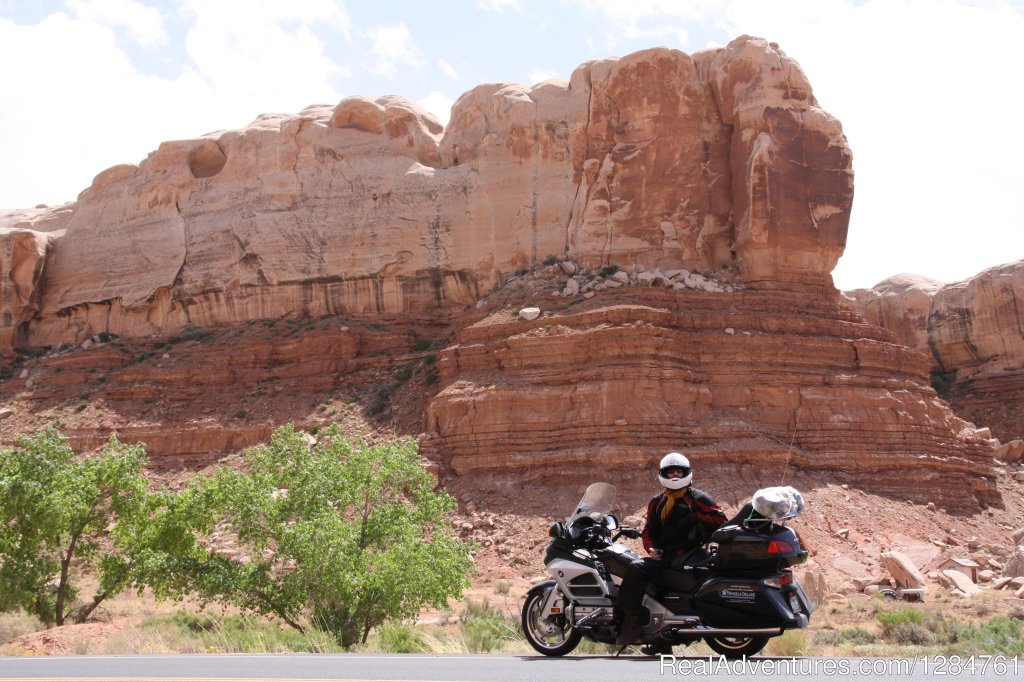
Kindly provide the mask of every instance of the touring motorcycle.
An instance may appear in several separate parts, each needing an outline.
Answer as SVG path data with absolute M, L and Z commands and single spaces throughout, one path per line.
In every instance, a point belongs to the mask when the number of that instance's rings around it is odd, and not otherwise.
M 735 519 L 713 533 L 708 545 L 678 560 L 648 588 L 642 603 L 651 616 L 634 643 L 649 655 L 669 654 L 673 645 L 688 645 L 703 639 L 717 653 L 728 658 L 750 657 L 763 649 L 770 638 L 781 635 L 785 630 L 806 627 L 813 607 L 790 568 L 806 561 L 807 553 L 797 533 L 784 522 L 803 511 L 802 497 L 792 488 L 758 490 L 750 504 Z M 597 643 L 614 644 L 623 625 L 614 608 L 618 587 L 631 562 L 640 556 L 618 539 L 640 537 L 640 530 L 621 525 L 611 512 L 616 492 L 614 485 L 594 482 L 565 521 L 552 524 L 543 561 L 552 578 L 530 588 L 522 609 L 522 628 L 532 648 L 547 656 L 561 656 L 572 652 L 584 637 Z M 799 504 L 778 504 L 778 491 L 799 499 Z

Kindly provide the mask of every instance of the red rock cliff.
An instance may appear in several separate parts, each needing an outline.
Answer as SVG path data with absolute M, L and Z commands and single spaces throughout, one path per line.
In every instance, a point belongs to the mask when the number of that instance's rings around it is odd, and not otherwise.
M 965 510 L 1001 502 L 992 482 L 991 445 L 972 434 L 927 385 L 927 358 L 899 345 L 886 330 L 862 324 L 842 304 L 829 276 L 844 248 L 853 193 L 852 156 L 839 123 L 819 108 L 801 68 L 772 43 L 743 36 L 726 47 L 690 55 L 663 48 L 581 65 L 568 82 L 480 85 L 457 100 L 447 129 L 405 99 L 355 97 L 288 116 L 265 115 L 244 129 L 163 144 L 142 163 L 104 170 L 71 206 L 0 215 L 0 347 L 81 344 L 102 331 L 135 338 L 172 333 L 187 325 L 206 326 L 265 318 L 339 316 L 450 324 L 455 342 L 439 354 L 440 390 L 427 407 L 422 449 L 456 486 L 482 485 L 513 501 L 522 484 L 610 474 L 647 489 L 651 464 L 665 449 L 689 449 L 704 472 L 752 489 L 796 470 L 812 485 L 839 477 L 888 494 Z M 704 292 L 645 289 L 584 300 L 537 295 L 544 307 L 581 305 L 526 324 L 464 312 L 484 294 L 551 254 L 571 259 L 566 269 L 643 266 L 653 282 L 676 286 L 654 268 L 720 273 L 737 286 Z M 223 443 L 248 443 L 260 429 L 233 436 L 229 425 L 204 416 L 207 431 Z M 160 424 L 147 426 L 159 447 L 154 458 L 182 455 Z M 163 387 L 180 375 L 173 356 L 155 366 Z M 26 369 L 8 392 L 33 391 L 36 379 Z M 240 374 L 213 372 L 203 378 L 262 376 L 256 363 Z
M 163 145 L 139 165 L 117 166 L 101 173 L 78 201 L 57 211 L 1 217 L 5 277 L 0 294 L 0 344 L 24 346 L 79 342 L 101 331 L 130 336 L 172 332 L 182 327 L 293 314 L 443 312 L 474 302 L 505 275 L 555 254 L 566 254 L 583 264 L 658 265 L 704 270 L 733 266 L 750 286 L 811 285 L 830 289 L 830 273 L 843 250 L 852 196 L 851 156 L 839 123 L 818 107 L 803 72 L 776 45 L 744 36 L 724 48 L 690 55 L 663 48 L 579 66 L 569 82 L 550 82 L 531 87 L 508 84 L 479 86 L 458 99 L 446 129 L 404 98 L 348 98 L 334 107 L 314 105 L 296 116 L 265 115 L 246 128 Z
M 887 279 L 873 288 L 846 292 L 845 296 L 867 321 L 893 330 L 901 342 L 924 352 L 931 358 L 934 383 L 960 414 L 982 426 L 988 427 L 1003 441 L 1024 438 L 1024 260 L 988 269 L 967 280 L 946 285 L 915 276 L 902 275 Z

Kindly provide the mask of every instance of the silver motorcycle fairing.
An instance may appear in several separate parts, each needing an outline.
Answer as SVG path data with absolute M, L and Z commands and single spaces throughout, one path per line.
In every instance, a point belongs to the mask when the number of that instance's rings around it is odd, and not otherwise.
M 614 585 L 602 578 L 598 570 L 591 566 L 566 559 L 555 559 L 548 564 L 547 568 L 558 584 L 559 589 L 570 601 L 589 602 L 596 600 L 607 600 L 614 597 L 616 589 Z

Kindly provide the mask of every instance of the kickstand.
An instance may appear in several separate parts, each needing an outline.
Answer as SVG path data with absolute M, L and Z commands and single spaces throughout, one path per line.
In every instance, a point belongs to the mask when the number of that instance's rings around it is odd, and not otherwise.
M 626 649 L 633 645 L 630 644 L 626 644 L 621 647 L 616 653 L 614 657 L 619 657 L 622 652 Z

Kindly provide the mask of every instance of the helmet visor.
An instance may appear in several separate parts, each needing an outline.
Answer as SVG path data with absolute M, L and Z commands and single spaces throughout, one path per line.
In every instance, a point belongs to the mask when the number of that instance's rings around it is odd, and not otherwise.
M 691 474 L 691 468 L 687 466 L 677 465 L 671 465 L 661 468 L 659 471 L 661 477 L 666 478 L 683 478 Z

